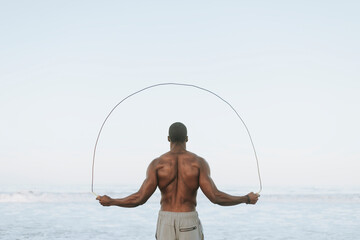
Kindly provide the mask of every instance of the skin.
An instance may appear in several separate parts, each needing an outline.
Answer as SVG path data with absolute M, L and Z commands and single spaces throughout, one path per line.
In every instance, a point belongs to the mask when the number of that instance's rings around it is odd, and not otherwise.
M 188 138 L 183 142 L 171 142 L 168 136 L 170 144 L 170 151 L 155 159 L 149 165 L 147 171 L 146 178 L 139 190 L 135 193 L 123 198 L 114 199 L 105 195 L 96 198 L 102 206 L 108 206 L 131 207 L 136 207 L 143 204 L 148 200 L 158 187 L 161 192 L 161 210 L 173 212 L 186 212 L 195 211 L 197 203 L 196 198 L 199 187 L 205 195 L 212 203 L 224 206 L 229 206 L 244 203 L 251 204 L 255 204 L 258 200 L 259 195 L 252 192 L 244 196 L 233 196 L 218 190 L 210 175 L 210 168 L 207 162 L 202 158 L 186 150 L 186 143 Z

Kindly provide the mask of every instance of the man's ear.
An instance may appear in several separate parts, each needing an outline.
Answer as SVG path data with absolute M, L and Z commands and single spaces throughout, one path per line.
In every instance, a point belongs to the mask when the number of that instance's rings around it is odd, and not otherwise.
M 188 136 L 186 136 L 185 142 L 188 142 Z
M 168 141 L 171 142 L 169 135 L 168 137 Z

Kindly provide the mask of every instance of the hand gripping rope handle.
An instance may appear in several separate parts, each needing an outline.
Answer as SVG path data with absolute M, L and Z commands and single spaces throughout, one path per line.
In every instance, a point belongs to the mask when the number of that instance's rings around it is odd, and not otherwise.
M 93 189 L 94 181 L 94 172 L 95 158 L 97 146 L 102 130 L 106 122 L 114 110 L 122 103 L 127 99 L 141 92 L 149 89 L 152 88 L 160 86 L 172 85 L 179 86 L 191 87 L 199 89 L 207 92 L 217 97 L 224 102 L 235 112 L 237 116 L 243 124 L 248 134 L 252 146 L 256 161 L 260 188 L 258 192 L 257 191 L 258 196 L 259 194 L 262 190 L 262 180 L 261 180 L 259 164 L 257 155 L 255 147 L 250 133 L 247 126 L 241 117 L 232 105 L 217 94 L 205 88 L 200 87 L 192 84 L 178 83 L 161 83 L 153 85 L 144 88 L 133 93 L 129 95 L 123 99 L 113 107 L 113 108 L 109 113 L 103 122 L 97 136 L 96 142 L 94 147 L 92 163 L 92 174 L 91 191 L 95 196 L 99 195 L 95 193 Z

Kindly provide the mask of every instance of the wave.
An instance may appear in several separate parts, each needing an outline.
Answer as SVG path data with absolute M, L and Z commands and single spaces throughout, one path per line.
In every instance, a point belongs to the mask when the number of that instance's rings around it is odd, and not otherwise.
M 81 202 L 93 200 L 96 197 L 90 193 L 60 193 L 44 192 L 22 191 L 23 192 L 4 193 L 0 193 L 0 203 L 21 203 L 42 202 Z
M 360 203 L 360 194 L 288 194 L 290 195 L 282 194 L 268 194 L 270 195 L 262 196 L 260 199 L 263 197 L 266 198 L 261 200 L 264 200 L 274 202 L 313 202 L 342 203 Z
M 43 203 L 45 202 L 52 203 L 56 202 L 67 203 L 75 203 L 94 202 L 95 197 L 92 193 L 86 192 L 64 192 L 60 193 L 54 192 L 45 192 L 23 191 L 18 192 L 6 192 L 0 193 L 0 203 L 34 203 L 39 202 Z M 296 202 L 338 202 L 342 203 L 349 202 L 347 203 L 353 202 L 360 203 L 360 196 L 359 192 L 354 194 L 263 194 L 260 199 L 263 202 L 275 202 L 289 202 L 287 201 Z M 123 197 L 128 195 L 132 192 L 128 191 L 123 192 L 112 192 L 108 193 L 110 196 Z M 159 202 L 160 198 L 159 192 L 157 192 L 148 200 L 151 202 Z M 208 201 L 204 195 L 201 192 L 198 197 L 198 202 L 204 202 Z

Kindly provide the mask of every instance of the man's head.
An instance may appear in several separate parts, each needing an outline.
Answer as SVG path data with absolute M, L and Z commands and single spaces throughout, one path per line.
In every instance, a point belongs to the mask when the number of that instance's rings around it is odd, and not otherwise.
M 178 122 L 176 122 L 172 124 L 169 129 L 169 133 L 168 140 L 173 143 L 180 143 L 187 142 L 188 140 L 187 134 L 187 130 L 186 126 L 182 123 Z

